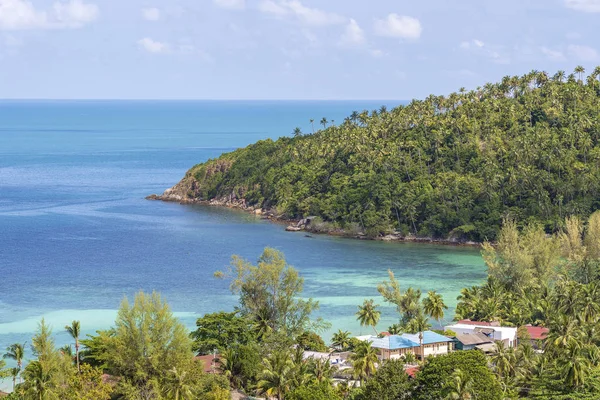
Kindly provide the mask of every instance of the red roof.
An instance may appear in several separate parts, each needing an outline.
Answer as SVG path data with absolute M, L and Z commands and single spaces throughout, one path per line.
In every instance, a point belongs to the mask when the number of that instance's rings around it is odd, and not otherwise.
M 405 369 L 405 371 L 409 377 L 414 378 L 417 372 L 418 372 L 420 367 L 418 366 L 414 366 L 416 367 L 409 367 Z
M 477 321 L 473 321 L 469 319 L 462 319 L 464 320 L 460 320 L 456 323 L 461 324 L 471 325 L 490 326 L 498 326 L 498 323 L 496 322 L 489 322 Z
M 549 328 L 530 326 L 525 326 L 531 339 L 534 340 L 542 340 L 546 338 L 549 332 Z
M 388 332 L 384 331 L 385 332 L 380 332 L 379 335 L 382 336 L 386 336 L 384 337 L 390 336 L 392 335 Z
M 218 358 L 219 360 L 219 356 L 218 354 L 215 356 L 211 355 L 207 355 L 199 356 L 194 357 L 194 360 L 198 361 L 202 361 L 203 365 L 204 372 L 207 373 L 219 373 L 218 365 L 219 363 Z

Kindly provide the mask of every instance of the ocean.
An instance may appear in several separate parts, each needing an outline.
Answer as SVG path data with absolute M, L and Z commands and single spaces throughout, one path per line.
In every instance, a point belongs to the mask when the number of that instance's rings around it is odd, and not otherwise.
M 479 283 L 485 278 L 485 267 L 477 249 L 445 246 L 364 241 L 286 232 L 282 226 L 239 211 L 144 200 L 148 194 L 161 193 L 178 182 L 192 165 L 262 139 L 290 135 L 296 126 L 310 133 L 323 117 L 340 122 L 354 110 L 377 109 L 384 104 L 390 108 L 403 102 L 343 101 L 0 101 L 0 351 L 13 342 L 29 342 L 42 316 L 53 326 L 58 345 L 70 342 L 62 327 L 73 320 L 80 320 L 85 334 L 110 327 L 121 300 L 141 290 L 161 292 L 184 323 L 192 328 L 197 317 L 207 312 L 233 309 L 237 299 L 228 292 L 228 283 L 213 277 L 215 271 L 225 268 L 234 253 L 255 261 L 266 245 L 280 249 L 305 278 L 305 295 L 320 300 L 320 315 L 332 323 L 332 330 L 348 329 L 356 333 L 367 332 L 355 320 L 356 307 L 366 298 L 375 298 L 383 305 L 375 286 L 387 277 L 388 268 L 394 271 L 403 288 L 410 286 L 441 292 L 452 308 L 461 288 Z M 383 307 L 381 329 L 398 319 L 391 307 Z M 453 310 L 449 310 L 447 320 L 453 318 Z

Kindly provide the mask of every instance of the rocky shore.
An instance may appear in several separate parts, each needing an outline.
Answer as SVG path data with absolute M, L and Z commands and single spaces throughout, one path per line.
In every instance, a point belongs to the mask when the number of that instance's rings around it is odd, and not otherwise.
M 418 237 L 410 234 L 406 235 L 397 232 L 379 237 L 369 237 L 361 232 L 353 233 L 339 229 L 323 230 L 314 223 L 317 217 L 309 217 L 301 219 L 290 219 L 278 214 L 272 209 L 266 209 L 247 205 L 245 199 L 240 199 L 233 193 L 229 196 L 217 199 L 203 200 L 196 197 L 198 188 L 197 183 L 193 177 L 187 175 L 178 184 L 167 190 L 161 195 L 153 194 L 146 197 L 147 200 L 153 200 L 169 202 L 176 202 L 180 204 L 197 204 L 242 210 L 268 220 L 279 223 L 286 224 L 285 230 L 291 232 L 304 232 L 367 240 L 375 240 L 391 242 L 407 242 L 462 246 L 479 246 L 480 243 L 455 239 L 442 239 L 426 237 Z

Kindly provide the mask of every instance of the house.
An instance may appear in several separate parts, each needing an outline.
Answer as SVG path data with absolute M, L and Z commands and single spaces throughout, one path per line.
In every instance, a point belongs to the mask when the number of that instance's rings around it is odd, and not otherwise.
M 480 333 L 484 334 L 493 341 L 503 341 L 507 347 L 515 347 L 517 344 L 517 328 L 513 327 L 503 327 L 496 323 L 468 321 L 463 320 L 455 324 L 444 327 L 444 330 L 449 330 L 454 332 L 458 335 Z
M 392 359 L 398 359 L 407 354 L 412 353 L 420 359 L 424 357 L 445 354 L 449 353 L 452 349 L 452 344 L 453 340 L 447 337 L 431 331 L 423 331 L 423 351 L 424 355 L 421 355 L 421 350 L 419 334 L 413 334 L 391 335 L 382 337 L 368 336 L 361 336 L 357 338 L 360 340 L 367 340 L 372 342 L 372 347 L 379 349 L 379 357 L 381 360 Z
M 306 360 L 310 359 L 319 360 L 327 360 L 331 365 L 335 365 L 339 368 L 345 367 L 348 359 L 350 355 L 350 352 L 339 352 L 327 353 L 311 351 L 303 351 L 303 359 Z
M 524 326 L 527 331 L 528 335 L 530 338 L 531 345 L 535 348 L 540 347 L 539 342 L 546 339 L 550 329 L 544 327 L 534 326 L 529 324 Z
M 492 344 L 495 342 L 491 338 L 484 334 L 480 332 L 473 332 L 475 333 L 459 334 L 457 333 L 455 337 L 455 346 L 457 350 L 472 350 L 476 348 L 485 344 Z

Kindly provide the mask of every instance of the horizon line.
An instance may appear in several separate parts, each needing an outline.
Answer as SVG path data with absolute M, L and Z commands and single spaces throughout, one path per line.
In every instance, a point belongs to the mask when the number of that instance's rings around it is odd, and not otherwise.
M 209 98 L 0 98 L 0 102 L 7 101 L 300 101 L 381 101 L 409 101 L 413 99 L 367 98 L 362 99 L 358 98 L 346 99 L 324 98 L 319 99 L 303 98 L 237 98 L 226 98 L 222 99 L 216 98 L 213 99 Z

